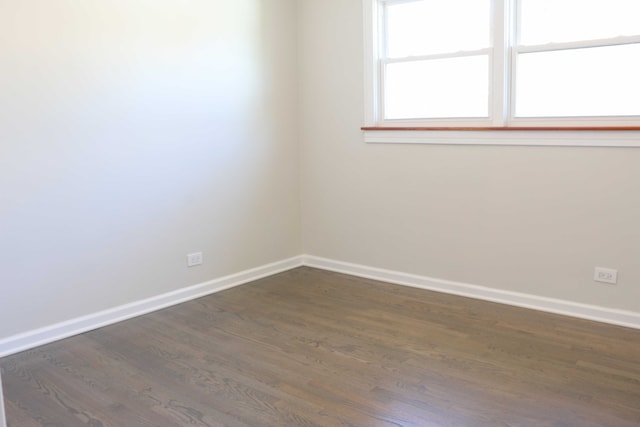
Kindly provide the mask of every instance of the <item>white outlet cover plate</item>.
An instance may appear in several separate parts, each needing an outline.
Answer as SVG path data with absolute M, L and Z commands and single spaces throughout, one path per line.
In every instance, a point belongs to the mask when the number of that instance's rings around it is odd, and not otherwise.
M 601 267 L 596 267 L 594 273 L 594 281 L 605 283 L 613 284 L 617 284 L 617 279 L 618 271 L 614 269 L 605 268 Z
M 187 255 L 187 266 L 190 267 L 200 265 L 203 263 L 203 253 L 201 252 L 197 252 L 195 253 L 191 253 Z

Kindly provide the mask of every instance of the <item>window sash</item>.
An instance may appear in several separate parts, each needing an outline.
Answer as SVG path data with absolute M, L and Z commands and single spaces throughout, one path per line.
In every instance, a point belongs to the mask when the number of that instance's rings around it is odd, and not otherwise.
M 637 77 L 640 73 L 640 64 L 636 61 L 640 54 L 640 42 L 631 44 L 590 46 L 584 48 L 536 50 L 531 52 L 518 53 L 514 67 L 516 75 L 514 79 L 512 114 L 514 118 L 534 118 L 555 117 L 559 118 L 620 117 L 628 117 L 632 119 L 640 115 L 640 110 L 636 100 L 640 98 L 640 87 L 637 82 Z M 601 81 L 606 84 L 593 85 L 592 81 Z
M 385 102 L 381 106 L 382 117 L 386 120 L 408 120 L 401 118 L 388 118 L 394 115 L 410 117 L 411 112 L 422 111 L 426 114 L 420 117 L 427 117 L 433 120 L 448 119 L 463 119 L 467 118 L 488 119 L 490 112 L 490 71 L 491 49 L 484 49 L 477 52 L 460 55 L 438 55 L 430 56 L 425 59 L 408 59 L 383 61 L 381 72 Z M 430 72 L 438 74 L 438 68 L 442 77 L 434 84 L 432 83 L 433 73 L 429 80 L 421 79 L 409 79 L 403 80 L 393 79 L 394 74 L 390 68 L 395 65 L 409 67 L 402 71 L 398 67 L 393 67 L 396 73 L 409 72 L 416 69 L 431 68 Z M 447 87 L 447 77 L 453 73 L 459 73 L 461 78 L 456 80 L 461 83 Z M 470 73 L 466 70 L 475 65 L 481 65 L 479 71 L 487 74 L 484 83 L 480 80 L 481 74 Z M 423 100 L 429 96 L 438 103 L 438 108 L 421 105 Z M 401 98 L 400 102 L 393 102 L 397 95 Z M 398 110 L 404 110 L 404 114 L 397 115 Z M 459 60 L 469 60 L 463 65 Z M 415 82 L 409 85 L 404 85 L 408 81 Z M 465 108 L 457 107 L 464 102 Z

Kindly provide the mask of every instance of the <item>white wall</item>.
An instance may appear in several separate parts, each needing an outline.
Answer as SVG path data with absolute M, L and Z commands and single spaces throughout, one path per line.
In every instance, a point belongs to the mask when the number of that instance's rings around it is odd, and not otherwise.
M 0 338 L 85 315 L 300 254 L 295 17 L 295 0 L 115 0 L 22 0 L 0 2 L 0 286 Z M 205 265 L 187 270 L 184 255 L 194 251 L 204 251 Z
M 402 145 L 365 145 L 359 128 L 363 123 L 363 99 L 362 0 L 299 1 L 300 66 L 303 245 L 307 253 L 336 260 L 576 302 L 640 312 L 640 190 L 640 149 Z M 619 269 L 619 285 L 613 286 L 592 282 L 595 265 Z

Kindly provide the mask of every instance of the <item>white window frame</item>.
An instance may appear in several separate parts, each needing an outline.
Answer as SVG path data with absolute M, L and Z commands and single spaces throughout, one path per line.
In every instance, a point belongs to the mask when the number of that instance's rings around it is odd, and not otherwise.
M 567 43 L 530 47 L 508 46 L 509 40 L 517 40 L 516 28 L 506 27 L 516 17 L 518 0 L 492 0 L 492 43 L 490 57 L 490 81 L 489 118 L 469 119 L 442 119 L 408 120 L 401 119 L 385 120 L 382 116 L 382 62 L 380 54 L 384 41 L 382 3 L 401 0 L 363 0 L 364 19 L 365 117 L 365 141 L 374 142 L 522 145 L 562 145 L 640 147 L 640 130 L 618 131 L 616 127 L 640 127 L 640 117 L 514 118 L 515 98 L 515 79 L 509 79 L 516 66 L 518 53 L 523 52 L 555 50 L 580 47 L 585 47 L 585 43 Z M 639 37 L 614 40 L 611 44 L 625 43 L 638 41 Z M 604 127 L 612 129 L 595 131 L 591 129 Z M 502 132 L 497 129 L 511 131 Z

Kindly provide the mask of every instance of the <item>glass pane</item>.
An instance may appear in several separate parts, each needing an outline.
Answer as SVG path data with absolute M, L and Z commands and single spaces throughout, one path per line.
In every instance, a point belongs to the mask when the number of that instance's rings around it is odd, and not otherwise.
M 418 1 L 386 5 L 387 57 L 401 57 L 483 49 L 490 46 L 490 0 L 424 0 Z
M 467 118 L 488 117 L 489 81 L 488 72 L 489 66 L 488 55 L 387 64 L 385 72 L 385 119 L 441 118 Z
M 640 115 L 640 44 L 522 54 L 518 57 L 516 85 L 516 117 L 609 116 Z
M 584 40 L 593 40 L 621 36 L 640 35 L 640 0 L 520 0 L 521 9 L 520 38 L 520 43 L 524 45 L 535 45 L 553 42 L 557 43 Z

